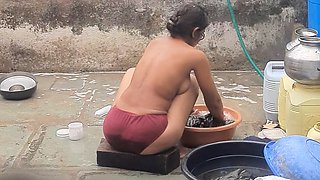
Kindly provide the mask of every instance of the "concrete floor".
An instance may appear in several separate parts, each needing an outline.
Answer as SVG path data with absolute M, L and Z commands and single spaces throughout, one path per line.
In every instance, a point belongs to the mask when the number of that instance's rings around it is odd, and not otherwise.
M 180 167 L 168 175 L 164 176 L 160 176 L 148 173 L 123 170 L 119 169 L 98 167 L 96 164 L 96 150 L 103 135 L 101 127 L 103 120 L 95 117 L 94 112 L 112 102 L 123 74 L 122 72 L 109 72 L 107 73 L 56 74 L 35 74 L 38 81 L 38 87 L 36 92 L 32 98 L 26 100 L 16 101 L 9 101 L 0 97 L 0 164 L 1 174 L 19 173 L 30 173 L 44 179 L 73 180 L 128 179 L 185 179 L 181 172 Z M 262 106 L 262 87 L 263 83 L 259 76 L 254 72 L 227 72 L 213 72 L 214 79 L 221 95 L 222 95 L 224 105 L 237 110 L 241 113 L 243 122 L 239 125 L 236 131 L 235 139 L 241 139 L 248 136 L 257 134 L 261 127 L 265 122 L 264 112 Z M 84 123 L 84 127 L 85 137 L 79 141 L 71 141 L 65 138 L 60 138 L 55 135 L 57 129 L 65 127 L 72 121 L 80 121 Z M 203 98 L 200 96 L 197 103 L 203 103 Z

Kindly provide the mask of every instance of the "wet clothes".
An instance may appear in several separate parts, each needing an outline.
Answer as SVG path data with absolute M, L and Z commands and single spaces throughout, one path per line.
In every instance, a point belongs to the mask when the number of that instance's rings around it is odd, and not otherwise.
M 104 121 L 103 128 L 104 135 L 109 144 L 115 149 L 119 151 L 132 153 L 139 154 L 147 147 L 155 141 L 165 130 L 167 126 L 168 122 L 167 118 L 167 114 L 153 114 L 139 115 L 129 112 L 120 109 L 115 106 L 113 106 L 108 113 Z

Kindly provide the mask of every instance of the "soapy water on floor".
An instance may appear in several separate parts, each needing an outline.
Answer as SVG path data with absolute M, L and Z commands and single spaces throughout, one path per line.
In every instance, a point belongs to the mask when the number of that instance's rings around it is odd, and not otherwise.
M 257 102 L 250 99 L 251 98 L 246 97 L 228 96 L 224 95 L 227 94 L 223 92 L 222 94 L 222 98 L 223 97 L 227 99 L 240 100 L 241 100 L 254 104 L 258 103 Z
M 254 101 L 247 97 L 243 96 L 232 96 L 231 94 L 235 93 L 238 94 L 250 93 L 249 87 L 248 87 L 234 83 L 228 85 L 232 87 L 220 86 L 216 88 L 221 91 L 222 91 L 221 96 L 227 99 L 242 100 L 251 103 L 256 103 L 258 102 Z M 62 78 L 67 79 L 65 80 L 75 81 L 82 78 L 83 82 L 82 89 L 85 87 L 86 83 L 92 84 L 96 84 L 97 83 L 95 80 L 87 81 L 88 77 L 90 77 L 90 75 L 85 75 L 73 73 L 37 73 L 34 75 L 39 76 L 55 76 L 57 79 Z M 98 89 L 93 89 L 95 90 L 88 90 L 84 92 L 74 92 L 74 95 L 72 95 L 68 98 L 75 99 L 76 101 L 80 101 L 84 98 L 87 98 L 86 101 L 92 101 L 94 95 L 97 90 Z M 105 87 L 106 95 L 110 95 L 110 96 L 115 94 L 118 88 L 119 87 L 112 86 L 109 84 L 104 84 L 103 87 Z M 214 76 L 216 80 L 215 82 L 216 84 L 220 84 L 225 81 L 224 79 L 216 76 Z M 53 89 L 51 90 L 62 91 L 74 91 L 74 89 L 60 88 L 58 89 Z M 91 97 L 87 97 L 89 93 L 90 93 Z
M 250 93 L 249 87 L 244 86 L 239 84 L 234 83 L 228 85 L 232 87 L 220 86 L 216 88 L 221 91 L 222 91 L 222 97 L 223 97 L 227 99 L 242 100 L 251 103 L 257 103 L 257 102 L 245 96 L 233 96 L 229 94 L 235 93 L 237 94 Z M 57 78 L 62 78 L 67 79 L 71 81 L 75 81 L 79 78 L 83 80 L 83 84 L 81 89 L 83 89 L 84 88 L 86 83 L 95 84 L 96 84 L 96 80 L 92 80 L 89 82 L 87 82 L 87 77 L 90 77 L 90 75 L 84 75 L 73 73 L 37 73 L 34 75 L 39 76 L 54 76 Z M 88 91 L 86 92 L 75 92 L 75 95 L 71 96 L 69 97 L 80 102 L 81 98 L 86 98 L 86 94 L 91 93 Z M 119 87 L 113 87 L 108 84 L 106 84 L 101 86 L 106 87 L 106 94 L 111 96 L 115 94 L 118 88 Z M 221 82 L 225 82 L 225 80 L 224 79 L 217 76 L 214 76 L 215 80 L 216 79 L 215 83 L 217 84 L 221 84 Z M 62 91 L 71 91 L 74 89 L 60 88 L 58 89 L 53 89 L 51 90 Z M 89 98 L 89 100 L 92 99 L 93 98 Z M 62 77 L 57 77 L 60 76 Z
M 224 91 L 239 93 L 245 92 L 249 93 L 252 92 L 248 89 L 250 88 L 242 85 L 233 84 L 229 84 L 230 86 L 234 86 L 232 87 L 228 87 L 222 86 L 218 87 L 219 90 Z
M 234 83 L 228 85 L 231 87 L 221 86 L 217 86 L 217 89 L 220 91 L 223 98 L 237 100 L 242 100 L 253 104 L 257 103 L 257 102 L 245 96 L 243 96 L 247 93 L 251 93 L 249 87 Z M 222 84 L 225 80 L 216 76 L 213 77 L 216 79 L 215 84 Z M 234 94 L 242 94 L 242 96 L 231 96 Z M 257 96 L 259 97 L 258 94 Z
M 91 102 L 95 103 L 94 96 L 98 91 L 98 89 L 92 89 L 90 88 L 86 90 L 84 90 L 87 84 L 97 84 L 96 80 L 89 79 L 90 75 L 86 74 L 84 75 L 80 74 L 66 73 L 37 73 L 34 75 L 39 76 L 52 76 L 56 79 L 63 79 L 67 81 L 82 81 L 82 86 L 79 88 L 65 88 L 61 87 L 57 88 L 50 88 L 51 90 L 59 92 L 62 91 L 71 91 L 74 93 L 68 98 L 76 100 L 77 101 L 82 102 L 82 106 L 81 111 L 83 108 L 84 105 L 85 107 L 86 102 Z M 106 114 L 109 109 L 109 105 L 108 104 L 100 109 L 96 111 L 95 117 L 98 118 L 98 124 L 101 125 L 103 124 L 104 118 Z M 103 84 L 104 92 L 107 96 L 111 96 L 115 94 L 119 87 L 115 86 L 111 86 L 110 84 Z M 82 111 L 77 112 L 77 117 L 81 116 Z M 97 113 L 98 112 L 102 113 L 100 112 L 102 108 L 105 112 L 101 114 Z M 100 100 L 105 103 L 107 101 L 104 99 Z M 41 96 L 37 97 L 41 99 Z M 106 107 L 107 107 L 108 110 L 106 111 Z

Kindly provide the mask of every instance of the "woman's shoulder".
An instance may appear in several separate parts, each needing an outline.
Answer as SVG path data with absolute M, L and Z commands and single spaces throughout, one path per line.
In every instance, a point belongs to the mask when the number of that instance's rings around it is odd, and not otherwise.
M 197 58 L 195 59 L 206 59 L 206 55 L 205 54 L 202 50 L 194 48 L 190 48 L 189 53 L 193 53 L 191 54 Z
M 163 42 L 168 40 L 168 38 L 164 36 L 156 36 L 158 37 L 154 37 L 150 42 L 150 43 Z
M 162 43 L 165 41 L 165 37 L 156 37 L 152 39 L 151 39 L 148 44 L 148 47 L 153 46 L 157 44 Z
M 152 38 L 151 38 L 150 42 L 156 41 L 160 41 L 165 39 L 167 37 L 163 36 L 156 36 Z

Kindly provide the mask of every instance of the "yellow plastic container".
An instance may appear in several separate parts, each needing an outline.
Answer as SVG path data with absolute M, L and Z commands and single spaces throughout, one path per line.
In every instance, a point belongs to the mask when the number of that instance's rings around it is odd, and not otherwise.
M 295 81 L 286 75 L 280 79 L 279 89 L 278 102 L 278 120 L 280 127 L 284 130 L 286 130 L 285 114 L 286 106 L 286 101 L 287 91 L 290 89 L 292 89 L 292 85 L 293 85 Z
M 286 99 L 286 108 L 285 112 L 286 130 L 287 135 L 298 135 L 307 136 L 308 131 L 318 122 L 320 121 L 320 86 L 316 86 L 304 85 L 295 82 L 289 90 L 288 88 Z

